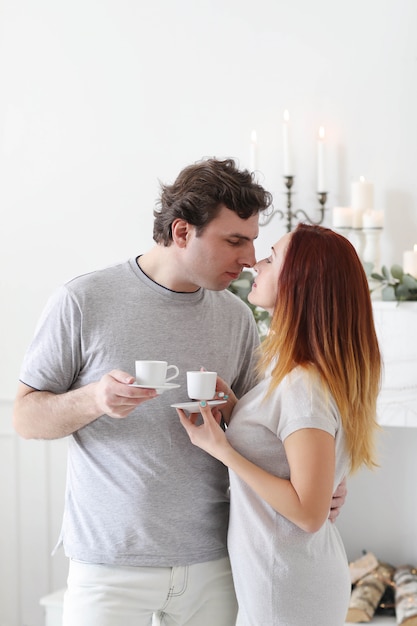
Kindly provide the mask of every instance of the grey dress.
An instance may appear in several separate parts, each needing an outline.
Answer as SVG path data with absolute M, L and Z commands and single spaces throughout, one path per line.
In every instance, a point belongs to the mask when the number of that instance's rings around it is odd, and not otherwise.
M 342 541 L 335 524 L 327 520 L 318 532 L 307 533 L 279 514 L 240 479 L 234 472 L 230 470 L 231 498 L 231 512 L 228 537 L 228 544 L 239 607 L 238 626 L 341 626 L 345 621 L 351 589 L 348 562 Z M 297 430 L 304 428 L 316 428 L 324 430 L 335 437 L 336 457 L 335 488 L 347 473 L 349 466 L 339 412 L 332 398 L 302 368 L 296 368 L 281 384 L 267 400 L 263 400 L 269 381 L 268 377 L 252 389 L 237 403 L 227 434 L 230 444 L 244 456 L 272 474 L 285 478 L 289 478 L 289 468 L 283 444 L 286 437 Z

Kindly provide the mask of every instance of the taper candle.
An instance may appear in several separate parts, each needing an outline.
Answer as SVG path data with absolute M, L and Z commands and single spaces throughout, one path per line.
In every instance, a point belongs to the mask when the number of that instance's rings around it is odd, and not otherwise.
M 320 126 L 318 134 L 317 151 L 318 162 L 317 183 L 317 192 L 326 192 L 325 171 L 324 154 L 325 148 L 325 144 L 324 140 L 325 134 L 324 127 Z
M 251 136 L 250 149 L 250 171 L 253 172 L 257 170 L 258 147 L 257 138 L 257 134 L 255 130 L 252 130 Z
M 293 171 L 291 146 L 290 141 L 289 116 L 288 110 L 284 110 L 283 133 L 283 158 L 284 176 L 293 176 L 294 172 Z

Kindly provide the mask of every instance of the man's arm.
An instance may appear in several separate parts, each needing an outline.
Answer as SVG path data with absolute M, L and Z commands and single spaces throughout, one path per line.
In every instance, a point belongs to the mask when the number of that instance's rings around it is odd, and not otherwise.
M 55 439 L 64 437 L 71 434 L 105 414 L 116 419 L 124 418 L 143 402 L 157 396 L 155 389 L 145 389 L 128 386 L 134 382 L 134 377 L 127 373 L 119 370 L 114 370 L 97 381 L 78 389 L 59 394 L 36 390 L 23 383 L 19 383 L 13 411 L 13 425 L 19 435 L 27 439 Z

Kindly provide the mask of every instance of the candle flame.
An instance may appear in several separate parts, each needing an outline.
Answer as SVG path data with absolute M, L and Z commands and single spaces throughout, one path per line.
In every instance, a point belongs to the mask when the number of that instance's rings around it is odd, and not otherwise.
M 325 130 L 323 126 L 320 126 L 318 135 L 320 140 L 324 140 L 325 134 Z
M 283 118 L 284 116 L 284 122 L 287 123 L 289 122 L 289 111 L 286 109 L 284 112 Z
M 255 143 L 257 142 L 257 134 L 255 130 L 252 130 L 251 135 L 251 140 L 254 144 Z
M 414 244 L 414 252 L 417 252 L 417 244 Z
M 365 178 L 364 176 L 360 176 L 359 179 L 360 182 L 365 182 Z

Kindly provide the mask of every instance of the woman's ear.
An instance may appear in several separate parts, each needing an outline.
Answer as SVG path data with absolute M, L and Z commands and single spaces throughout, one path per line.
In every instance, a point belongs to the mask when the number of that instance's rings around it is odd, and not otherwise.
M 173 221 L 171 228 L 172 232 L 172 238 L 174 243 L 180 247 L 185 248 L 188 240 L 190 236 L 191 231 L 194 227 L 190 224 L 184 220 L 178 218 Z

